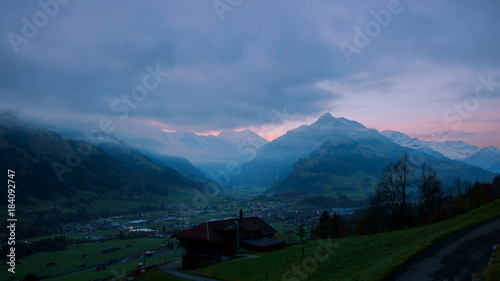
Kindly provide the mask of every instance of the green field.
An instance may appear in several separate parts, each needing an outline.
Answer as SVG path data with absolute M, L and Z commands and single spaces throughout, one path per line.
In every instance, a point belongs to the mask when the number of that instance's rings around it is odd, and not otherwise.
M 285 233 L 291 230 L 296 231 L 297 227 L 293 227 L 287 226 L 286 227 L 284 223 L 278 223 L 280 224 L 276 224 L 270 225 L 279 232 L 278 233 L 278 234 L 282 239 L 283 240 L 291 242 L 298 242 L 300 241 L 300 237 L 297 236 L 295 232 L 292 234 L 287 234 Z M 306 237 L 310 235 L 309 229 L 308 231 L 307 229 L 306 236 Z
M 66 250 L 54 252 L 41 252 L 18 259 L 16 269 L 15 277 L 24 277 L 29 273 L 33 273 L 38 276 L 55 276 L 66 273 L 88 269 L 92 270 L 97 265 L 113 259 L 118 259 L 128 256 L 141 253 L 147 250 L 151 250 L 160 247 L 163 243 L 164 239 L 160 238 L 148 238 L 143 238 L 119 240 L 108 240 L 102 243 L 100 242 L 82 243 L 78 245 L 69 245 Z M 159 262 L 180 255 L 177 253 L 173 253 L 146 259 L 148 264 Z M 8 266 L 3 263 L 0 266 L 1 276 L 11 276 L 6 274 Z M 116 247 L 122 248 L 117 251 L 109 253 L 101 254 L 101 250 Z M 138 260 L 130 263 L 130 265 L 126 265 L 126 269 L 133 270 L 137 265 Z M 114 267 L 120 268 L 120 273 L 125 264 L 107 267 L 108 273 Z M 55 266 L 44 268 L 43 266 L 51 262 L 55 262 Z M 78 275 L 83 275 L 80 273 L 71 274 L 72 279 Z M 84 275 L 94 271 L 87 271 Z M 123 247 L 127 245 L 132 245 L 129 247 Z M 81 257 L 85 254 L 88 257 Z M 99 277 L 102 277 L 102 273 L 100 273 Z M 85 264 L 84 267 L 79 265 Z M 62 280 L 68 280 L 63 278 Z
M 55 281 L 64 281 L 68 280 L 75 281 L 81 281 L 94 280 L 100 278 L 108 278 L 110 279 L 119 277 L 127 274 L 135 270 L 139 262 L 144 262 L 142 260 L 138 261 L 133 261 L 122 264 L 120 264 L 109 266 L 103 271 L 98 272 L 91 270 L 76 273 L 49 279 Z M 180 253 L 177 252 L 149 258 L 146 261 L 146 266 L 150 265 L 163 263 L 167 260 L 180 256 Z M 170 276 L 170 275 L 160 272 L 160 274 L 164 274 L 166 276 Z M 169 280 L 178 280 L 173 277 L 173 279 L 166 279 Z M 139 280 L 143 280 L 142 278 Z
M 261 257 L 248 260 L 218 264 L 198 270 L 197 274 L 224 280 L 299 280 L 309 278 L 309 280 L 382 280 L 406 261 L 428 247 L 452 234 L 486 220 L 500 216 L 500 199 L 489 204 L 465 214 L 446 221 L 423 227 L 366 236 L 328 240 L 330 252 L 324 248 L 325 241 L 316 241 L 302 245 L 297 245 L 283 250 L 266 253 L 260 253 Z M 303 248 L 305 255 L 301 256 Z

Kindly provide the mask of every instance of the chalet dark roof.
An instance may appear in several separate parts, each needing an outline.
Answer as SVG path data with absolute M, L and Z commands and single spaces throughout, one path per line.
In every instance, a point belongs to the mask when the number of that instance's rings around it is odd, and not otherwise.
M 261 237 L 263 238 L 253 239 L 249 239 L 241 241 L 242 244 L 246 244 L 257 247 L 262 248 L 283 244 L 286 242 L 267 237 Z
M 238 222 L 240 229 L 240 239 L 247 239 L 251 238 L 249 234 L 252 233 L 258 233 L 263 236 L 278 233 L 275 229 L 258 217 L 248 217 L 241 219 L 230 219 L 203 223 L 188 229 L 177 233 L 171 236 L 178 238 L 201 240 L 208 241 L 211 243 L 220 243 L 224 242 L 224 231 L 227 229 L 236 229 L 236 222 Z

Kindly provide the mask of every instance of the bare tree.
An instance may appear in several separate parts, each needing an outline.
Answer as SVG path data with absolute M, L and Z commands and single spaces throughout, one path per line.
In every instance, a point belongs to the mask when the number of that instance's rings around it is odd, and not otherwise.
M 304 242 L 304 237 L 305 237 L 307 232 L 304 226 L 302 224 L 298 226 L 296 230 L 297 236 L 299 236 L 301 243 L 302 245 Z
M 450 191 L 454 196 L 463 196 L 468 192 L 469 192 L 472 187 L 472 185 L 471 181 L 461 176 L 458 176 L 454 178 Z
M 424 162 L 421 168 L 419 181 L 418 186 L 420 194 L 420 197 L 423 201 L 424 206 L 425 210 L 425 215 L 428 219 L 437 209 L 441 207 L 443 202 L 445 199 L 445 194 L 442 188 L 442 184 L 433 168 Z
M 396 162 L 396 163 L 389 162 L 386 166 L 380 179 L 377 186 L 376 193 L 380 205 L 386 209 L 386 213 L 391 216 L 392 220 L 396 220 L 402 216 L 404 228 L 407 226 L 407 199 L 408 195 L 407 191 L 410 186 L 413 185 L 414 173 L 414 169 L 411 164 L 408 154 L 402 154 Z

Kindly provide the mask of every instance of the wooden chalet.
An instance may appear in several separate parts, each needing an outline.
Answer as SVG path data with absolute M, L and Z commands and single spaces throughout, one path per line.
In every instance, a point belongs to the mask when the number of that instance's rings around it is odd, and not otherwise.
M 283 248 L 285 244 L 284 241 L 273 239 L 273 237 L 277 232 L 275 229 L 258 217 L 251 217 L 243 218 L 241 210 L 240 212 L 240 218 L 206 222 L 177 233 L 171 236 L 179 240 L 181 244 L 182 254 L 182 259 L 181 261 L 183 268 L 195 268 L 207 262 L 213 262 L 220 261 L 223 256 L 230 256 L 236 253 L 241 248 L 258 251 L 268 251 Z

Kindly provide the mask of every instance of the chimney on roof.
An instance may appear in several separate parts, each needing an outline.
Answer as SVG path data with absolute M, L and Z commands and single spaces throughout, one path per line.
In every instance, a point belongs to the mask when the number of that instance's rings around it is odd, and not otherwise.
M 243 219 L 243 212 L 241 208 L 239 214 L 239 219 Z

